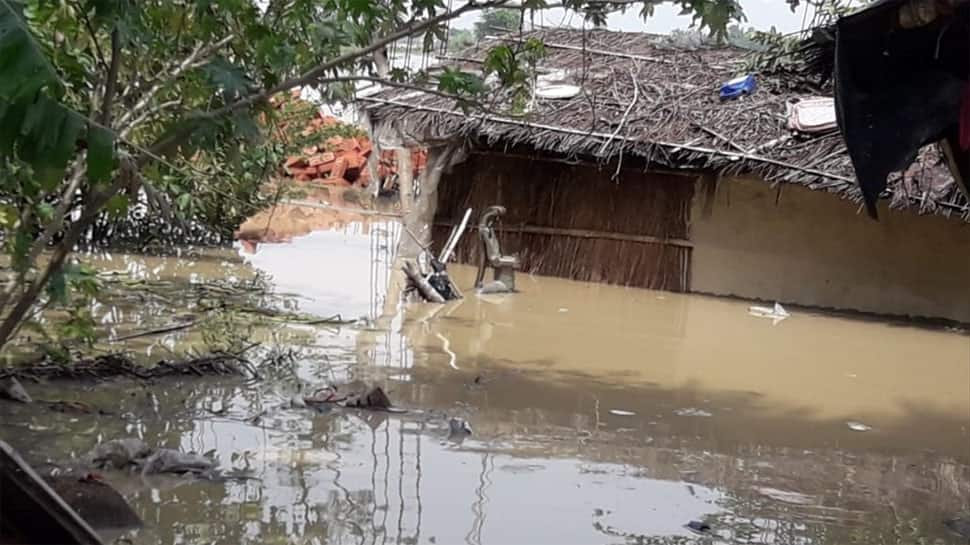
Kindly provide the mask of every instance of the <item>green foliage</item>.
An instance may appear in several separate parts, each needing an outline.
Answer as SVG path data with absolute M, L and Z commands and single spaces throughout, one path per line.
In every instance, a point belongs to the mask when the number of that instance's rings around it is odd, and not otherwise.
M 512 111 L 516 113 L 522 112 L 530 95 L 531 88 L 538 64 L 546 54 L 545 48 L 541 41 L 534 38 L 530 38 L 513 45 L 500 45 L 491 49 L 486 56 L 484 63 L 484 72 L 486 76 L 493 75 L 497 77 L 502 87 L 510 91 Z
M 745 66 L 746 70 L 768 73 L 779 73 L 800 74 L 804 72 L 803 67 L 802 42 L 806 39 L 804 34 L 782 34 L 773 27 L 767 31 L 749 29 L 732 37 L 732 42 L 755 51 L 748 59 Z M 809 28 L 825 27 L 832 24 L 839 18 L 848 14 L 859 6 L 849 0 L 812 0 L 811 4 L 815 9 Z M 792 4 L 793 9 L 798 5 L 796 0 Z
M 56 341 L 63 346 L 73 342 L 79 342 L 89 346 L 96 341 L 95 322 L 91 312 L 91 305 L 99 293 L 100 287 L 95 270 L 76 264 L 69 264 L 52 274 L 47 286 L 48 306 L 66 309 L 66 317 L 58 322 L 54 329 Z
M 517 10 L 497 8 L 483 10 L 479 20 L 474 23 L 475 33 L 475 37 L 479 40 L 488 35 L 494 35 L 519 29 L 521 20 L 521 12 Z
M 465 29 L 452 29 L 448 37 L 448 51 L 451 53 L 457 53 L 474 45 L 477 40 L 475 33 L 473 31 Z
M 207 351 L 212 352 L 238 353 L 242 351 L 252 343 L 252 337 L 257 325 L 247 316 L 233 308 L 221 308 L 212 312 L 201 325 L 200 335 Z
M 87 139 L 88 148 L 87 153 L 87 177 L 91 183 L 100 184 L 109 182 L 114 165 L 114 140 L 110 130 L 89 124 Z
M 438 76 L 438 89 L 443 92 L 461 98 L 474 98 L 479 96 L 486 91 L 484 80 L 478 75 L 447 67 L 446 66 Z

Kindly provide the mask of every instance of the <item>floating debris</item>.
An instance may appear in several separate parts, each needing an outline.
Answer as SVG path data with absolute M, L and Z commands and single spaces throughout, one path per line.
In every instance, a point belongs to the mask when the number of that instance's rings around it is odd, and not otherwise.
M 615 409 L 611 409 L 608 413 L 618 416 L 634 416 L 637 414 L 634 412 L 625 410 Z
M 18 402 L 27 404 L 32 402 L 32 399 L 20 383 L 15 377 L 10 376 L 0 380 L 0 398 L 3 398 Z
M 773 307 L 753 306 L 749 307 L 748 312 L 752 316 L 772 319 L 772 325 L 775 325 L 791 316 L 780 303 L 776 302 Z
M 150 474 L 173 473 L 181 474 L 188 473 L 199 474 L 211 470 L 216 466 L 216 462 L 202 455 L 191 453 L 185 453 L 172 449 L 159 449 L 144 462 L 142 469 L 142 474 Z
M 695 417 L 710 417 L 714 415 L 712 413 L 702 409 L 692 408 L 682 408 L 674 411 L 674 414 L 678 416 Z
M 691 521 L 685 525 L 688 529 L 696 533 L 704 534 L 709 533 L 711 529 L 710 525 L 704 522 L 700 521 Z
M 873 429 L 872 427 L 857 421 L 850 421 L 846 423 L 850 430 L 858 432 L 865 432 L 870 431 Z
M 449 436 L 454 437 L 470 436 L 473 432 L 468 422 L 459 418 L 453 417 L 449 419 Z
M 377 386 L 369 390 L 366 394 L 354 396 L 348 399 L 345 405 L 346 407 L 377 410 L 389 410 L 392 406 L 390 399 L 385 393 L 381 387 Z
M 111 440 L 101 444 L 94 448 L 85 458 L 87 462 L 98 468 L 107 468 L 122 469 L 132 465 L 137 465 L 152 453 L 152 449 L 143 441 L 136 438 L 125 438 Z

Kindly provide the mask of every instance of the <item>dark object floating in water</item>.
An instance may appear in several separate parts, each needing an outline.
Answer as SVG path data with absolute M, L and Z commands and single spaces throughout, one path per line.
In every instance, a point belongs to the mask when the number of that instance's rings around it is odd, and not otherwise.
M 970 542 L 970 518 L 953 518 L 944 521 L 943 524 L 947 528 L 953 533 L 962 537 Z
M 391 409 L 392 405 L 390 400 L 381 387 L 377 386 L 371 389 L 364 394 L 350 397 L 345 404 L 346 407 L 376 410 L 387 410 Z
M 472 435 L 473 431 L 467 421 L 454 417 L 449 419 L 449 436 L 454 438 L 459 437 L 464 437 Z
M 152 449 L 143 441 L 137 438 L 125 438 L 110 440 L 98 445 L 85 457 L 86 461 L 95 467 L 101 469 L 106 468 L 123 469 L 132 465 L 138 466 L 152 453 Z
M 32 399 L 20 383 L 15 377 L 10 376 L 2 379 L 0 379 L 0 398 L 8 399 L 22 403 L 31 403 Z
M 153 474 L 170 473 L 183 474 L 187 473 L 200 474 L 207 472 L 215 468 L 216 463 L 205 456 L 193 453 L 184 453 L 173 449 L 161 448 L 146 459 L 142 467 L 142 474 Z
M 87 522 L 77 513 L 5 442 L 0 441 L 0 504 L 3 508 L 0 512 L 0 543 L 91 545 L 101 545 L 101 539 Z
M 321 413 L 329 412 L 335 406 L 341 406 L 345 408 L 351 408 L 398 413 L 403 413 L 408 411 L 393 406 L 389 398 L 380 386 L 375 386 L 360 393 L 345 395 L 338 394 L 336 387 L 331 387 L 315 392 L 313 396 L 302 398 L 306 405 Z
M 711 531 L 711 527 L 707 523 L 700 521 L 691 521 L 685 526 L 689 529 L 695 532 L 700 533 L 707 533 Z
M 216 462 L 205 456 L 193 453 L 184 453 L 177 450 L 165 448 L 153 449 L 138 438 L 125 438 L 108 441 L 97 446 L 84 459 L 96 468 L 106 468 L 123 469 L 131 467 L 139 468 L 143 474 L 152 474 L 169 473 L 202 475 L 211 473 L 216 466 Z

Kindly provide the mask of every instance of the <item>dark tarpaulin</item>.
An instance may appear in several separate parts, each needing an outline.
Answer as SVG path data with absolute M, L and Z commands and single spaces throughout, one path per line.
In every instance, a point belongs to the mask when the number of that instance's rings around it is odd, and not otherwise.
M 943 140 L 949 144 L 955 177 L 966 187 L 970 179 L 970 155 L 959 146 L 959 111 L 967 88 L 970 69 L 970 2 L 962 0 L 884 0 L 842 19 L 837 23 L 835 63 L 836 106 L 839 123 L 870 215 L 876 218 L 876 202 L 886 186 L 889 174 L 906 168 L 915 158 L 919 149 L 928 143 Z M 914 7 L 916 3 L 933 6 L 942 11 L 931 23 L 904 29 L 900 23 L 900 10 Z

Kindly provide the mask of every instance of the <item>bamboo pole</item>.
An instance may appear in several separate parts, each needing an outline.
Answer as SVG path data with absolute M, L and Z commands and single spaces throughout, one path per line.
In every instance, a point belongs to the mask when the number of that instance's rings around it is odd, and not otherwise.
M 562 236 L 572 238 L 584 238 L 655 244 L 689 248 L 693 248 L 694 244 L 690 240 L 657 237 L 648 235 L 640 235 L 581 229 L 559 228 L 522 225 L 520 226 L 497 226 L 492 228 L 500 232 L 535 234 L 555 236 Z M 436 222 L 435 226 L 454 227 L 454 222 Z M 477 226 L 472 226 L 468 229 L 477 230 Z

